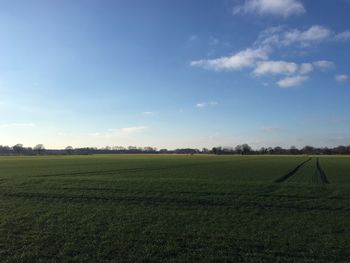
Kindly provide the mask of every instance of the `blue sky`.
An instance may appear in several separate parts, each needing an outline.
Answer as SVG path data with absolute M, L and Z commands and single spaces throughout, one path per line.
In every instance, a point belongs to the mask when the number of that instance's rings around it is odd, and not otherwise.
M 165 0 L 95 1 L 87 0 L 47 1 L 1 0 L 0 8 L 0 144 L 7 145 L 22 143 L 28 147 L 42 142 L 47 148 L 93 146 L 99 147 L 121 145 L 154 146 L 160 148 L 231 146 L 247 142 L 255 148 L 266 146 L 333 146 L 350 143 L 350 119 L 349 115 L 350 81 L 350 1 L 306 0 L 188 0 L 175 1 Z

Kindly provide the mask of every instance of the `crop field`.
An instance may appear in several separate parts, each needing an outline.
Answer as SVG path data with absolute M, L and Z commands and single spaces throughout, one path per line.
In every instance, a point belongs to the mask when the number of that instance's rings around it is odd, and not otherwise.
M 350 156 L 236 156 L 188 155 L 92 155 L 81 156 L 0 157 L 0 262 L 350 262 Z

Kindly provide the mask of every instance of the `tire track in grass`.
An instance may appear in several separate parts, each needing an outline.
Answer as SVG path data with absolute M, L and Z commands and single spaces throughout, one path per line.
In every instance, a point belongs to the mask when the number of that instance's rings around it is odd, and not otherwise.
M 330 181 L 328 179 L 326 174 L 322 168 L 320 164 L 319 158 L 317 158 L 316 165 L 318 172 L 320 176 L 321 183 L 324 184 L 330 184 Z
M 317 166 L 316 164 L 315 170 L 313 174 L 311 179 L 311 183 L 315 184 L 319 184 L 320 182 L 319 183 L 320 179 L 319 172 L 317 168 Z
M 300 164 L 297 166 L 292 170 L 286 174 L 279 178 L 274 181 L 276 183 L 281 183 L 285 181 L 291 177 L 301 168 L 308 162 L 311 161 L 312 158 L 310 156 L 310 158 L 305 161 L 304 161 Z
M 302 184 L 306 184 L 311 183 L 313 176 L 313 175 L 316 171 L 317 174 L 316 163 L 316 159 L 314 158 L 312 158 L 312 160 L 304 164 L 304 166 L 300 169 L 291 177 L 287 179 L 284 183 Z M 314 175 L 318 178 L 319 177 L 318 174 Z

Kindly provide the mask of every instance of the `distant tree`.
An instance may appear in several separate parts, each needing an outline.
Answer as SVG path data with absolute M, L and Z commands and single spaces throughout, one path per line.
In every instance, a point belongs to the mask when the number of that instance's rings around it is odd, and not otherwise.
M 269 154 L 273 154 L 273 148 L 272 147 L 268 147 L 267 150 L 268 155 Z
M 267 149 L 265 147 L 261 147 L 258 152 L 260 154 L 266 154 L 267 153 Z
M 115 146 L 111 148 L 114 150 L 117 151 L 125 151 L 126 149 L 122 146 Z
M 222 147 L 213 147 L 212 149 L 212 153 L 214 154 L 218 154 L 217 155 L 222 153 Z
M 299 152 L 299 151 L 295 146 L 291 146 L 290 150 L 289 148 L 289 153 L 295 155 L 293 154 L 298 154 Z
M 249 154 L 252 152 L 252 148 L 247 144 L 242 144 L 241 147 L 241 151 L 243 152 L 240 152 L 244 155 Z
M 72 146 L 68 146 L 64 149 L 66 150 L 67 154 L 71 154 L 73 151 L 74 150 Z
M 209 149 L 205 148 L 203 148 L 202 151 L 202 153 L 209 153 Z
M 274 154 L 283 154 L 284 152 L 283 148 L 279 146 L 275 147 L 273 150 Z
M 335 153 L 338 154 L 346 154 L 348 153 L 347 149 L 348 151 L 347 147 L 343 146 L 339 146 L 335 148 L 334 149 Z
M 34 151 L 38 152 L 36 153 L 40 155 L 45 149 L 44 145 L 42 144 L 38 144 L 34 147 Z
M 137 148 L 136 146 L 128 146 L 128 150 L 130 151 L 134 151 L 138 149 Z
M 186 148 L 182 148 L 180 149 L 176 149 L 175 148 L 174 153 L 181 154 L 194 154 L 198 152 L 198 149 Z
M 244 155 L 252 153 L 252 148 L 247 144 L 241 144 L 243 145 L 238 145 L 235 147 L 235 151 L 237 154 L 241 154 Z
M 302 153 L 305 154 L 313 154 L 314 152 L 314 147 L 310 146 L 306 146 L 302 149 Z
M 145 152 L 155 152 L 156 150 L 156 148 L 154 148 L 147 146 L 149 147 L 144 147 L 142 150 Z
M 10 148 L 12 147 L 6 146 L 2 146 L 1 144 L 0 149 L 0 154 L 6 154 L 4 155 L 10 154 L 13 149 Z
M 232 154 L 234 152 L 234 148 L 229 146 L 226 146 L 222 148 L 222 152 L 225 154 Z
M 242 154 L 243 151 L 242 146 L 243 145 L 237 145 L 235 148 L 235 152 L 238 154 Z
M 326 147 L 322 149 L 322 154 L 329 155 L 329 154 L 333 154 L 333 149 L 330 149 Z M 350 151 L 349 152 L 350 154 Z
M 12 147 L 13 151 L 17 154 L 21 154 L 22 153 L 24 149 L 23 144 L 17 144 Z

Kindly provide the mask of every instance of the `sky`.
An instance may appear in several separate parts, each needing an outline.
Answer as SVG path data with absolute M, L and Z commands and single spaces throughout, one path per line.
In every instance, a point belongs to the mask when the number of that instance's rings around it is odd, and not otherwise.
M 28 147 L 41 143 L 47 148 L 82 147 L 126 146 L 131 145 L 173 149 L 187 147 L 198 148 L 220 146 L 233 146 L 246 142 L 254 148 L 273 146 L 289 147 L 350 145 L 350 0 L 176 0 L 102 0 L 0 0 L 0 146 L 21 143 Z

